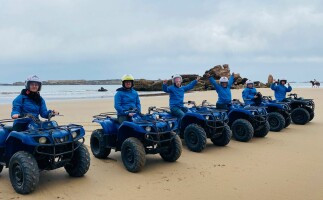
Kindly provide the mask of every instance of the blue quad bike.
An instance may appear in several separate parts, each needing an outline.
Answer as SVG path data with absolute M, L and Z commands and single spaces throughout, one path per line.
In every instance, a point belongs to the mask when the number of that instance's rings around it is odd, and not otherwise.
M 314 110 L 315 112 L 315 104 L 313 100 L 314 99 L 305 99 L 301 97 L 298 97 L 298 95 L 294 93 L 287 95 L 290 96 L 282 101 L 288 103 L 291 108 L 291 118 L 293 122 L 294 123 L 300 125 L 304 125 L 313 120 L 315 115 Z
M 200 105 L 198 107 L 194 101 L 189 101 L 184 103 L 190 106 L 182 119 L 178 119 L 179 121 L 179 126 L 178 131 L 181 138 L 184 139 L 185 143 L 189 150 L 196 152 L 200 152 L 206 148 L 207 138 L 210 138 L 214 145 L 219 146 L 226 146 L 230 142 L 232 135 L 230 128 L 227 124 L 228 118 L 226 111 L 207 106 L 205 101 Z M 150 110 L 152 111 L 160 116 L 160 117 L 165 119 L 173 117 L 170 113 L 169 108 L 154 108 Z
M 88 171 L 90 164 L 90 156 L 87 149 L 84 144 L 84 138 L 85 132 L 82 126 L 74 124 L 59 126 L 56 121 L 51 121 L 51 118 L 55 116 L 51 113 L 47 121 L 42 121 L 30 114 L 27 114 L 19 119 L 24 119 L 28 118 L 32 121 L 29 125 L 27 130 L 19 132 L 13 130 L 13 127 L 7 124 L 14 121 L 11 119 L 0 120 L 0 173 L 5 165 L 5 167 L 9 168 L 9 174 L 11 183 L 16 192 L 20 194 L 28 194 L 34 191 L 37 186 L 39 181 L 40 171 L 45 170 L 53 170 L 64 167 L 67 173 L 72 177 L 82 177 Z
M 174 162 L 181 156 L 182 150 L 182 144 L 180 139 L 176 132 L 177 126 L 177 122 L 175 118 L 161 119 L 155 114 L 146 114 L 144 115 L 139 113 L 135 110 L 129 110 L 128 113 L 136 113 L 130 121 L 125 121 L 121 124 L 119 124 L 118 120 L 111 116 L 116 116 L 115 112 L 102 113 L 95 116 L 93 121 L 100 124 L 101 128 L 92 132 L 90 143 L 92 152 L 95 157 L 101 159 L 107 158 L 113 148 L 116 151 L 121 151 L 121 155 L 124 166 L 130 172 L 139 172 L 145 164 L 146 160 L 146 154 L 160 154 L 163 160 L 170 162 Z
M 268 113 L 268 121 L 270 125 L 270 131 L 277 132 L 281 131 L 283 129 L 288 127 L 291 123 L 291 109 L 288 103 L 282 102 L 278 102 L 274 100 L 273 100 L 271 96 L 262 96 L 262 98 L 261 105 L 266 107 L 266 109 Z
M 228 111 L 229 123 L 228 123 L 231 128 L 233 136 L 237 141 L 246 142 L 250 141 L 254 137 L 264 137 L 269 133 L 270 127 L 268 120 L 268 114 L 265 107 L 261 106 L 254 106 L 242 104 L 238 99 L 234 99 Z

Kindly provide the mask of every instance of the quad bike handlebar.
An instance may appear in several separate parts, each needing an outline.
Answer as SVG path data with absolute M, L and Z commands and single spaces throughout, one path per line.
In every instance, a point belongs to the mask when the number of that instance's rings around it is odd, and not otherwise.
M 97 115 L 94 115 L 93 118 L 97 119 L 101 119 L 112 118 L 112 116 L 116 116 L 119 114 L 116 112 L 103 112 L 105 113 L 101 113 Z M 123 112 L 126 112 L 124 113 L 128 115 L 130 113 L 135 113 L 141 115 L 141 114 L 138 110 L 137 108 L 132 108 Z
M 157 108 L 156 106 L 152 106 L 148 108 L 148 114 L 154 113 L 169 112 L 170 112 L 169 108 L 163 107 Z
M 292 93 L 287 96 L 297 99 L 298 97 L 299 96 L 295 93 Z
M 187 101 L 189 102 L 184 102 L 184 104 L 189 105 L 194 105 L 192 106 L 196 107 L 196 102 L 194 101 Z
M 272 96 L 263 96 L 263 98 L 262 96 L 263 100 L 267 100 L 272 101 Z
M 61 113 L 55 114 L 54 112 L 50 112 L 48 116 L 48 121 L 51 121 L 51 117 L 52 118 L 56 116 L 65 116 L 60 114 Z

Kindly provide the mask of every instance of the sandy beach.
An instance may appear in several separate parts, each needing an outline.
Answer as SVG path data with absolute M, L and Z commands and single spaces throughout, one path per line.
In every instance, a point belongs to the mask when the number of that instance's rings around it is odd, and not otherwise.
M 267 199 L 316 200 L 323 199 L 323 99 L 323 89 L 297 89 L 293 91 L 301 96 L 314 99 L 316 104 L 315 119 L 307 125 L 303 126 L 293 124 L 279 133 L 270 132 L 266 138 L 255 138 L 246 144 L 232 140 L 227 147 L 216 147 L 209 141 L 205 150 L 201 153 L 195 153 L 188 151 L 184 144 L 182 157 L 176 163 L 166 163 L 157 155 L 149 155 L 145 167 L 140 173 L 134 174 L 128 172 L 123 166 L 119 152 L 112 152 L 108 159 L 102 160 L 96 159 L 91 154 L 91 166 L 89 172 L 82 178 L 70 178 L 63 169 L 41 172 L 39 185 L 32 194 L 25 196 L 18 195 L 11 186 L 8 174 L 8 169 L 4 169 L 0 176 L 0 199 L 31 199 L 36 200 L 47 199 L 111 199 L 116 200 L 123 199 L 175 199 L 180 200 L 199 199 L 203 200 L 226 199 Z M 101 99 L 97 100 L 84 100 L 51 102 L 47 103 L 48 108 L 58 109 L 64 116 L 55 118 L 60 124 L 75 123 L 83 125 L 86 130 L 86 144 L 89 150 L 89 139 L 92 131 L 100 127 L 92 122 L 92 116 L 99 113 L 113 110 L 113 99 Z M 157 96 L 153 97 L 142 97 L 141 101 L 144 113 L 149 106 L 168 106 L 168 96 Z M 188 93 L 185 100 L 194 100 L 199 103 L 205 99 L 214 103 L 218 99 L 215 91 Z M 0 118 L 9 118 L 11 110 L 11 105 L 0 105 Z M 233 90 L 233 98 L 241 98 L 241 90 Z M 265 95 L 274 95 L 270 89 L 259 89 Z

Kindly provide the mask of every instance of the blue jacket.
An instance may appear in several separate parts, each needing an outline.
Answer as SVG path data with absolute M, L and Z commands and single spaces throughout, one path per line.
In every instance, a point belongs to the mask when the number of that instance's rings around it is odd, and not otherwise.
M 287 87 L 283 85 L 274 83 L 271 85 L 271 89 L 274 90 L 276 100 L 279 101 L 281 101 L 286 98 L 286 94 L 287 92 L 291 92 L 292 91 L 292 87 L 291 86 Z
M 209 78 L 210 83 L 212 84 L 218 94 L 218 99 L 217 103 L 220 104 L 230 104 L 232 101 L 231 86 L 233 85 L 234 81 L 234 76 L 231 76 L 229 79 L 228 86 L 225 88 L 223 87 L 215 81 L 216 80 L 212 77 Z
M 117 92 L 114 97 L 114 107 L 116 110 L 118 115 L 124 116 L 128 114 L 126 113 L 125 112 L 125 111 L 136 108 L 139 111 L 137 112 L 141 112 L 141 106 L 139 97 L 138 92 L 133 89 L 128 90 L 122 87 L 122 88 L 117 89 Z
M 43 98 L 41 98 L 41 104 L 39 105 L 34 101 L 27 96 L 21 94 L 14 99 L 12 109 L 11 116 L 16 114 L 21 115 L 27 114 L 31 114 L 37 118 L 39 118 L 39 114 L 42 118 L 48 118 L 48 116 L 51 111 L 52 110 L 47 110 L 47 107 L 45 102 Z M 30 123 L 31 121 L 31 119 L 19 119 L 14 121 L 14 124 L 19 123 Z
M 248 104 L 249 105 L 254 103 L 254 100 L 253 102 L 254 97 L 257 93 L 257 92 L 256 88 L 248 88 L 248 87 L 244 89 L 242 93 L 243 101 L 244 99 L 245 104 Z
M 178 87 L 174 85 L 168 87 L 166 84 L 163 84 L 162 88 L 164 92 L 169 93 L 169 104 L 170 108 L 175 107 L 183 107 L 184 105 L 184 93 L 194 88 L 194 87 L 197 83 L 197 80 L 195 80 L 193 81 L 187 85 L 186 86 Z

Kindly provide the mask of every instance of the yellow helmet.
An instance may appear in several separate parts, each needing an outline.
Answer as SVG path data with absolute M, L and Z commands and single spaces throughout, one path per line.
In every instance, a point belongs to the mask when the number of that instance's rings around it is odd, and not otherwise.
M 130 74 L 125 74 L 122 78 L 122 82 L 125 81 L 134 81 L 134 77 Z

